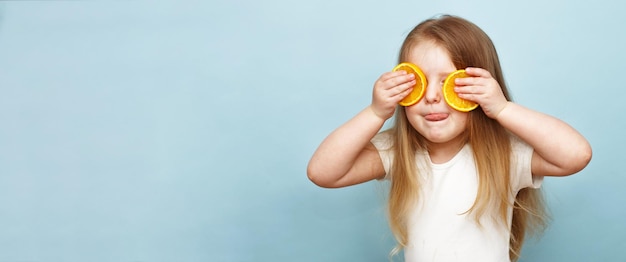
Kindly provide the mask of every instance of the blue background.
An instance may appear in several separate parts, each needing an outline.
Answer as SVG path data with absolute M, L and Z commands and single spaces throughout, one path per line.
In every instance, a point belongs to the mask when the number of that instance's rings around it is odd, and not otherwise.
M 507 81 L 516 102 L 563 119 L 588 138 L 594 150 L 593 160 L 585 170 L 568 178 L 547 178 L 544 184 L 554 220 L 543 238 L 527 242 L 522 261 L 626 261 L 626 180 L 622 165 L 626 162 L 624 86 L 626 3 L 618 1 L 459 1 L 268 1 L 12 1 L 0 3 L 0 261 L 385 261 L 394 243 L 385 218 L 385 183 L 376 182 L 335 190 L 318 188 L 308 181 L 305 170 L 309 157 L 327 134 L 370 103 L 371 89 L 378 76 L 394 66 L 399 46 L 410 29 L 422 20 L 441 13 L 457 14 L 476 23 L 491 36 L 499 52 Z

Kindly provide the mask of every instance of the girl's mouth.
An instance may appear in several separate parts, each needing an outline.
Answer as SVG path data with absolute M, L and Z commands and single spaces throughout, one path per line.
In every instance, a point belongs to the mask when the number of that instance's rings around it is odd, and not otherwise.
M 428 121 L 440 121 L 445 120 L 448 116 L 448 114 L 446 113 L 430 113 L 426 115 L 425 118 Z

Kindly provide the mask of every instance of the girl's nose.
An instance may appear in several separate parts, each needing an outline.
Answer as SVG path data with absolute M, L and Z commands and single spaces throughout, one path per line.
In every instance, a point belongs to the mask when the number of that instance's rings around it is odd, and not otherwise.
M 424 97 L 426 104 L 435 104 L 440 102 L 442 98 L 442 84 L 437 81 L 429 81 L 427 87 L 425 91 Z

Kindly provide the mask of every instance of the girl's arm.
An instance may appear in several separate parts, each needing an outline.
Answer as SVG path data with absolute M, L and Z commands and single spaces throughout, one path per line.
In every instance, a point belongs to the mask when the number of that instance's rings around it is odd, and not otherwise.
M 532 171 L 534 175 L 551 176 L 564 176 L 573 174 L 583 169 L 590 162 L 592 151 L 589 143 L 579 132 L 564 122 L 556 118 L 524 107 L 506 100 L 498 83 L 486 70 L 478 68 L 467 68 L 466 73 L 472 77 L 461 79 L 456 79 L 457 86 L 455 90 L 461 98 L 475 101 L 480 104 L 483 111 L 490 117 L 497 120 L 500 124 L 534 148 L 532 163 Z
M 545 114 L 531 110 L 520 105 L 508 101 L 505 106 L 496 117 L 496 120 L 506 128 L 519 137 L 534 148 L 532 163 L 532 170 L 533 174 L 545 176 L 564 176 L 576 173 L 583 169 L 589 162 L 592 155 L 592 151 L 589 143 L 582 135 L 573 128 L 561 120 Z
M 377 151 L 370 142 L 384 124 L 384 120 L 378 117 L 369 106 L 353 118 L 331 133 L 320 145 L 312 157 L 307 168 L 307 173 L 310 180 L 317 185 L 322 187 L 333 188 L 342 187 L 360 183 L 384 176 L 383 166 Z
M 374 86 L 372 104 L 363 110 L 350 120 L 331 133 L 320 145 L 309 162 L 307 172 L 309 179 L 318 186 L 332 188 L 348 186 L 383 177 L 385 173 L 382 162 L 376 148 L 369 142 L 379 131 L 386 120 L 392 116 L 399 101 L 412 91 L 411 87 L 415 84 L 414 75 L 401 71 L 384 73 L 376 82 Z

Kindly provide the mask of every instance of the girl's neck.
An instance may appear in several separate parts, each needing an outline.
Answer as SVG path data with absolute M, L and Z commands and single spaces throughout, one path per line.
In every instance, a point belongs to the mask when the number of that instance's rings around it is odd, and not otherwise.
M 456 156 L 466 143 L 466 140 L 460 136 L 459 137 L 447 142 L 441 143 L 430 143 L 428 146 L 429 156 L 432 163 L 437 164 L 442 164 L 447 162 L 451 160 L 455 156 Z

